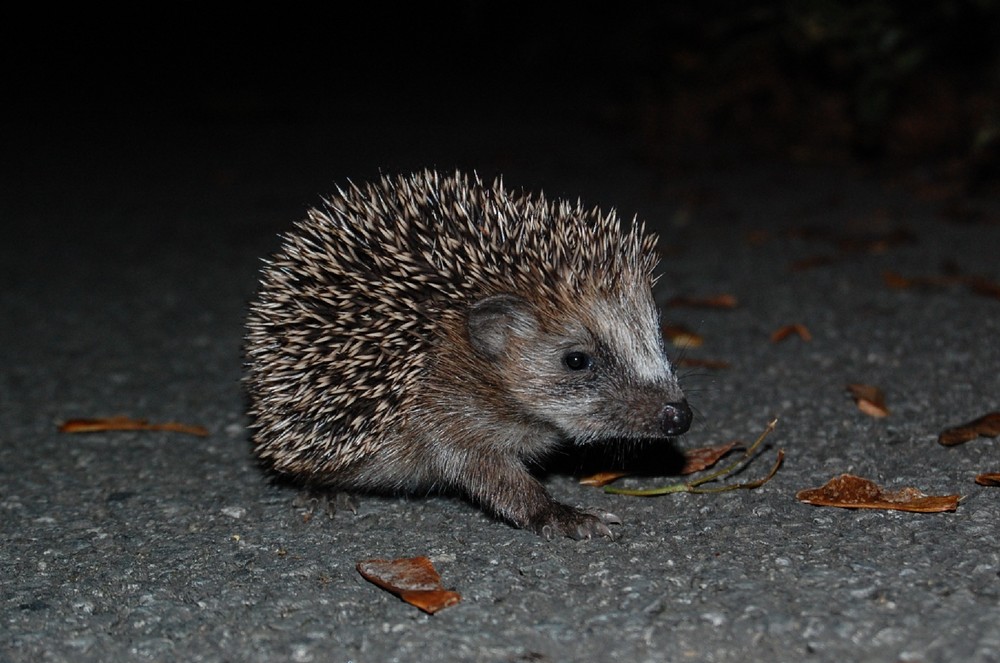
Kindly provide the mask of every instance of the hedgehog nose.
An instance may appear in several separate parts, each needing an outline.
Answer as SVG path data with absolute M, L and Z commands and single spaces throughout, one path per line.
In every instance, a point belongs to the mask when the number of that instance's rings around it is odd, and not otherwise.
M 660 416 L 660 423 L 662 431 L 667 435 L 679 435 L 684 433 L 689 429 L 692 419 L 692 412 L 686 400 L 666 404 L 661 411 Z

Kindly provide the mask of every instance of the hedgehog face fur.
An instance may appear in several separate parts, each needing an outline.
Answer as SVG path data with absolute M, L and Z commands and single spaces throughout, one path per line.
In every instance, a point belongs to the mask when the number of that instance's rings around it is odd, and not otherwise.
M 308 482 L 349 490 L 425 490 L 436 487 L 460 492 L 493 514 L 546 536 L 612 536 L 607 524 L 619 522 L 612 514 L 580 510 L 555 502 L 525 467 L 568 439 L 582 444 L 608 439 L 662 438 L 682 434 L 690 426 L 691 413 L 664 352 L 652 292 L 656 238 L 639 225 L 622 226 L 614 214 L 505 190 L 499 181 L 488 188 L 477 178 L 426 172 L 339 191 L 286 235 L 281 251 L 266 263 L 247 323 L 245 379 L 257 455 L 276 470 Z

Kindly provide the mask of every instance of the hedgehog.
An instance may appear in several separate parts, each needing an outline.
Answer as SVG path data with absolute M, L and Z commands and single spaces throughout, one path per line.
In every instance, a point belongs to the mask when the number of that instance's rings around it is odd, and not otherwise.
M 624 224 L 611 212 L 505 188 L 501 177 L 488 185 L 477 176 L 426 171 L 341 187 L 283 236 L 278 252 L 264 262 L 257 293 L 250 304 L 243 351 L 252 443 L 259 460 L 273 471 L 311 487 L 350 493 L 457 493 L 499 519 L 547 537 L 614 537 L 609 526 L 622 524 L 612 512 L 569 506 L 553 499 L 532 470 L 558 447 L 674 438 L 688 430 L 692 414 L 664 348 L 653 294 L 657 237 L 635 220 Z

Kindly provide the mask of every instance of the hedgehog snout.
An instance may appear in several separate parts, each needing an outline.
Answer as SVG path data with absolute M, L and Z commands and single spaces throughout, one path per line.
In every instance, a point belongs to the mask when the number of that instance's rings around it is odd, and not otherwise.
M 682 400 L 664 405 L 659 414 L 659 425 L 664 434 L 670 436 L 680 435 L 686 432 L 690 427 L 692 420 L 692 411 L 686 400 Z

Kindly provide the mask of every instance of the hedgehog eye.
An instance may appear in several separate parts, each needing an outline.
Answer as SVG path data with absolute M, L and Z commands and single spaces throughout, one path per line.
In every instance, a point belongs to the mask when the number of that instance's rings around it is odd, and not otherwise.
M 576 351 L 567 353 L 563 358 L 563 361 L 566 367 L 574 371 L 579 371 L 590 367 L 592 362 L 591 357 L 583 352 Z

